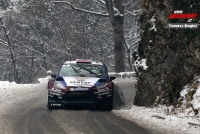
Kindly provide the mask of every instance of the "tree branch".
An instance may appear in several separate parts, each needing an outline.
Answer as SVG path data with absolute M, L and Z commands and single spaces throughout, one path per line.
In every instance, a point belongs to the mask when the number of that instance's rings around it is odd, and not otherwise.
M 55 13 L 48 17 L 43 20 L 46 20 L 54 16 L 67 10 L 68 9 L 65 9 L 60 11 L 56 13 Z
M 113 6 L 113 2 L 110 0 L 105 0 L 107 9 L 109 13 L 109 16 L 112 24 L 113 21 L 114 13 Z
M 64 3 L 70 6 L 72 10 L 80 11 L 83 12 L 96 15 L 100 16 L 107 17 L 110 15 L 108 14 L 102 13 L 100 12 L 96 12 L 87 10 L 74 7 L 73 5 L 68 2 L 64 1 L 52 1 L 55 3 Z M 67 10 L 69 10 L 69 8 L 65 7 L 63 7 Z
M 106 5 L 105 1 L 101 0 L 99 0 L 97 1 L 104 5 Z
M 17 19 L 11 28 L 7 33 L 8 36 L 12 31 L 15 26 L 19 20 L 23 13 L 25 11 L 29 8 L 28 7 L 32 6 L 30 5 L 36 0 L 32 0 L 25 9 L 22 10 L 20 14 L 17 18 Z

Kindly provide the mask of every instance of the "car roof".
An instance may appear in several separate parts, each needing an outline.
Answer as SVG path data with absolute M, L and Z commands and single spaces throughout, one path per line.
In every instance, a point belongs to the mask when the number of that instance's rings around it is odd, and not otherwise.
M 66 61 L 65 60 L 64 64 L 71 64 L 84 63 L 88 64 L 89 62 L 89 64 L 98 65 L 103 65 L 103 63 L 102 62 L 94 61 L 86 59 L 76 59 L 78 60 Z

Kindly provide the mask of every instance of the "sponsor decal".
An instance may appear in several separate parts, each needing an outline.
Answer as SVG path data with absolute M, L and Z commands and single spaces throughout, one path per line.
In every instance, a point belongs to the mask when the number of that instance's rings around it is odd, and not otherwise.
M 88 77 L 63 77 L 65 81 L 67 84 L 67 86 L 85 86 L 86 87 L 87 86 L 88 87 L 95 84 L 99 79 L 100 78 Z
M 71 81 L 70 82 L 71 84 L 78 85 L 90 85 L 91 82 L 86 82 L 85 80 L 89 78 L 79 77 L 73 77 L 77 80 Z
M 89 78 L 81 77 L 76 77 L 74 78 L 78 81 L 84 81 Z
M 48 93 L 51 95 L 61 96 L 61 93 L 51 92 Z
M 106 95 L 111 93 L 109 92 L 106 92 L 102 93 L 102 95 Z
M 104 92 L 105 90 L 105 88 L 100 88 L 102 89 L 97 89 L 99 93 L 100 92 Z
M 91 82 L 81 81 L 70 81 L 70 84 L 79 85 L 90 85 Z

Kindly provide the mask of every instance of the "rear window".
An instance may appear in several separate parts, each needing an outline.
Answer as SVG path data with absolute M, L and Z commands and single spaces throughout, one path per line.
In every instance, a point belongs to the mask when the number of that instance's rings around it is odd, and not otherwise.
M 59 75 L 62 76 L 75 76 L 90 77 L 102 77 L 106 76 L 106 70 L 103 65 L 98 65 L 90 64 L 81 63 L 77 64 L 67 64 L 62 66 L 59 72 Z

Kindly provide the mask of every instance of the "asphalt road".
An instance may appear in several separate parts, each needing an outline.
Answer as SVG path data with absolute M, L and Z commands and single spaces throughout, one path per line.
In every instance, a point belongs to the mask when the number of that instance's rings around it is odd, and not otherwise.
M 34 87 L 30 87 L 33 88 L 34 95 L 26 94 L 26 98 L 30 98 L 16 106 L 14 104 L 5 116 L 6 120 L 5 125 L 8 125 L 10 130 L 6 132 L 4 132 L 5 134 L 9 133 L 20 134 L 146 134 L 151 133 L 143 128 L 138 126 L 137 124 L 119 117 L 114 114 L 110 111 L 103 110 L 99 109 L 93 109 L 78 107 L 70 107 L 66 109 L 61 109 L 49 110 L 46 108 L 47 100 L 47 92 L 46 85 L 47 84 L 43 83 L 38 86 Z M 119 92 L 117 88 L 114 93 L 114 109 L 124 104 L 124 103 L 121 99 L 120 94 L 120 90 Z

